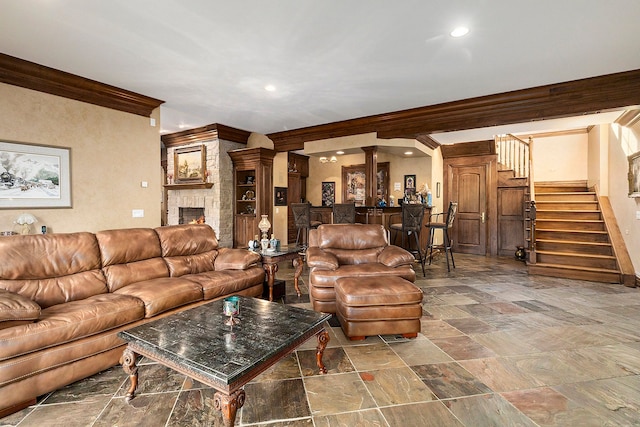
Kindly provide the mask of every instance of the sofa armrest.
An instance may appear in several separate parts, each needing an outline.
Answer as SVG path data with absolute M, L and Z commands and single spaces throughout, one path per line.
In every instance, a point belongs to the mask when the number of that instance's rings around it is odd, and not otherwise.
M 306 253 L 306 259 L 307 265 L 311 268 L 317 268 L 323 270 L 335 270 L 339 267 L 339 263 L 337 257 L 331 253 L 324 251 L 318 247 L 308 247 Z
M 254 265 L 260 263 L 261 259 L 260 254 L 241 248 L 220 248 L 217 256 L 214 262 L 214 266 L 215 270 L 245 270 Z
M 2 289 L 0 289 L 0 329 L 25 323 L 30 323 L 36 320 L 40 317 L 41 307 L 34 301 L 19 294 Z
M 414 255 L 402 248 L 394 245 L 389 245 L 384 248 L 378 257 L 378 261 L 383 264 L 389 267 L 398 267 L 404 265 L 412 265 L 415 260 Z

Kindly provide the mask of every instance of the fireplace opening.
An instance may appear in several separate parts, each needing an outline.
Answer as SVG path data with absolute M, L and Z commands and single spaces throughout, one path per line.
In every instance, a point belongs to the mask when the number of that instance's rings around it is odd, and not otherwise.
M 204 208 L 185 208 L 179 207 L 179 219 L 178 224 L 188 224 L 192 222 L 196 222 L 200 219 L 202 222 L 204 219 Z

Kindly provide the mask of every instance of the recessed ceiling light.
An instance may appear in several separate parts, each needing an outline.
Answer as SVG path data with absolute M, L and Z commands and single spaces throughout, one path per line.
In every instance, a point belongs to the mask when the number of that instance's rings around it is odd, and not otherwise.
M 458 27 L 451 31 L 450 35 L 453 37 L 461 37 L 469 33 L 469 29 L 466 27 L 460 26 L 462 27 Z
M 264 88 L 266 91 L 273 92 L 277 89 L 276 88 L 274 85 L 270 84 L 269 84 L 264 87 Z
M 336 154 L 340 155 L 344 154 L 344 151 L 340 150 L 341 151 L 337 151 Z
M 404 152 L 404 155 L 411 155 L 414 153 L 411 151 L 408 151 Z

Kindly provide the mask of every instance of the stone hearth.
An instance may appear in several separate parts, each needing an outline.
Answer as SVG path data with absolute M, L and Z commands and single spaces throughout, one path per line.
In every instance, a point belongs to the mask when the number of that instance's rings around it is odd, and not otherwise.
M 211 226 L 215 231 L 221 247 L 231 247 L 233 243 L 233 165 L 227 151 L 245 147 L 245 145 L 216 138 L 208 141 L 200 141 L 195 144 L 186 144 L 167 148 L 167 173 L 173 174 L 174 168 L 174 149 L 201 145 L 205 145 L 206 153 L 206 169 L 209 173 L 208 182 L 214 185 L 210 188 L 184 189 L 168 189 L 167 200 L 167 225 L 179 225 L 181 217 L 180 208 L 201 209 L 205 218 L 205 223 Z M 188 223 L 192 218 L 183 222 Z

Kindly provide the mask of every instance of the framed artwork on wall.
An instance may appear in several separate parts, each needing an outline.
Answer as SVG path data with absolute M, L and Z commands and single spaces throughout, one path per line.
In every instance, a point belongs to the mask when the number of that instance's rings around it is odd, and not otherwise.
M 404 194 L 407 195 L 414 195 L 416 192 L 416 175 L 404 175 Z
M 333 206 L 335 203 L 335 182 L 323 182 L 321 187 L 322 191 L 322 206 Z
M 365 191 L 366 176 L 365 174 L 364 165 L 358 165 L 354 166 L 342 166 L 343 184 L 343 198 L 342 203 L 354 203 L 358 206 L 364 205 L 366 196 Z
M 174 151 L 174 181 L 176 184 L 185 183 L 191 183 L 206 182 L 206 148 L 204 145 L 192 146 L 194 147 L 176 148 Z
M 287 206 L 287 187 L 274 187 L 274 202 L 275 206 Z
M 640 197 L 640 151 L 628 156 L 629 164 L 628 180 L 629 182 L 629 197 L 633 197 L 636 198 Z
M 0 208 L 71 208 L 70 152 L 70 148 L 62 147 L 55 147 L 12 142 L 0 142 Z

